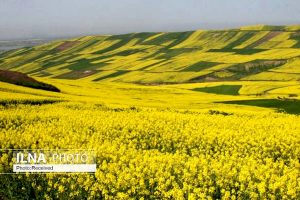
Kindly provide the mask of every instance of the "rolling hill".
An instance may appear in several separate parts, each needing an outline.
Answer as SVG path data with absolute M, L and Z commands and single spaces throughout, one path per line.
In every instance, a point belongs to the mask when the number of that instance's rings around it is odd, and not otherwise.
M 148 107 L 166 107 L 196 109 L 204 109 L 226 108 L 225 110 L 238 108 L 251 109 L 254 105 L 256 110 L 260 111 L 259 107 L 296 114 L 300 113 L 300 26 L 271 26 L 257 25 L 236 29 L 207 31 L 203 30 L 185 32 L 153 33 L 134 33 L 121 35 L 89 36 L 51 42 L 43 45 L 8 51 L 0 54 L 0 70 L 13 71 L 24 73 L 40 82 L 52 85 L 59 90 L 62 94 L 47 93 L 0 83 L 0 94 L 4 102 L 19 99 L 23 102 L 51 100 L 56 101 L 64 100 Z
M 172 32 L 168 33 L 136 33 L 120 35 L 96 36 L 89 36 L 60 41 L 56 41 L 38 46 L 9 51 L 0 55 L 0 69 L 19 71 L 37 77 L 46 77 L 60 79 L 86 80 L 95 82 L 102 81 L 112 81 L 145 84 L 155 84 L 228 81 L 242 80 L 255 81 L 296 81 L 300 80 L 300 26 L 267 26 L 259 25 L 227 30 L 207 31 Z

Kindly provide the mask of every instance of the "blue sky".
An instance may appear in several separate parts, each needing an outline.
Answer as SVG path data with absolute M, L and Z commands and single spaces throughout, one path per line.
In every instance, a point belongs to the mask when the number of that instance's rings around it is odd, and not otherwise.
M 218 29 L 236 27 L 253 24 L 270 24 L 274 25 L 293 24 L 300 24 L 300 0 L 0 0 L 0 39 L 25 38 L 37 38 L 99 34 L 115 34 L 133 32 L 158 31 L 179 31 L 201 29 Z

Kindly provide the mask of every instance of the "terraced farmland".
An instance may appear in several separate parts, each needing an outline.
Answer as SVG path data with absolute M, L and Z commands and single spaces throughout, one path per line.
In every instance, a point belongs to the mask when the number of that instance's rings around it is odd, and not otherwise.
M 24 72 L 33 76 L 66 79 L 83 79 L 91 81 L 113 81 L 146 84 L 200 82 L 226 80 L 275 80 L 271 75 L 274 71 L 280 73 L 279 77 L 290 76 L 292 80 L 299 80 L 300 77 L 296 70 L 286 72 L 287 66 L 296 67 L 295 65 L 291 66 L 291 62 L 295 63 L 299 61 L 300 54 L 299 39 L 300 30 L 295 26 L 285 27 L 255 26 L 253 27 L 244 27 L 240 29 L 217 31 L 199 31 L 168 33 L 135 33 L 122 35 L 104 36 L 90 36 L 55 42 L 35 47 L 10 51 L 1 55 L 0 68 Z

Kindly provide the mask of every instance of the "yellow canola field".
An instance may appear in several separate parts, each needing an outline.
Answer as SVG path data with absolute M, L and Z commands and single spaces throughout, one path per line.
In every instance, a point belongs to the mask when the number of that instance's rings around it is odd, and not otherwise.
M 36 188 L 32 192 L 40 198 L 51 199 L 55 198 L 90 199 L 100 198 L 109 199 L 241 199 L 299 199 L 300 189 L 299 175 L 300 135 L 300 117 L 291 115 L 271 113 L 265 114 L 242 114 L 236 113 L 226 116 L 202 112 L 183 111 L 168 109 L 157 109 L 129 107 L 112 107 L 99 104 L 60 103 L 56 104 L 37 106 L 22 105 L 5 108 L 0 106 L 0 149 L 14 148 L 49 149 L 61 148 L 78 149 L 94 149 L 97 154 L 97 173 L 88 175 L 83 174 L 79 175 L 54 174 L 40 175 L 24 175 L 0 176 L 1 181 L 10 180 L 10 187 L 15 189 L 20 187 L 25 190 L 31 187 Z M 9 168 L 8 158 L 2 155 L 1 162 L 1 170 Z

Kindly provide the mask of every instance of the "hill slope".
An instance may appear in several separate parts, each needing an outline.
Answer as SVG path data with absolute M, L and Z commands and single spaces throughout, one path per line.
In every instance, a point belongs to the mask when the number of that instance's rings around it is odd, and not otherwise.
M 91 81 L 115 81 L 148 84 L 198 82 L 242 80 L 291 80 L 295 81 L 300 80 L 300 26 L 288 26 L 284 27 L 270 26 L 251 26 L 238 29 L 214 31 L 199 31 L 164 33 L 137 33 L 109 36 L 89 36 L 54 42 L 30 48 L 24 48 L 7 52 L 0 55 L 0 68 L 23 72 L 33 76 L 63 79 L 79 79 Z
M 0 70 L 0 81 L 23 86 L 38 89 L 46 90 L 56 92 L 60 92 L 60 90 L 54 86 L 53 86 L 49 84 L 38 81 L 20 72 L 16 72 L 7 70 Z

